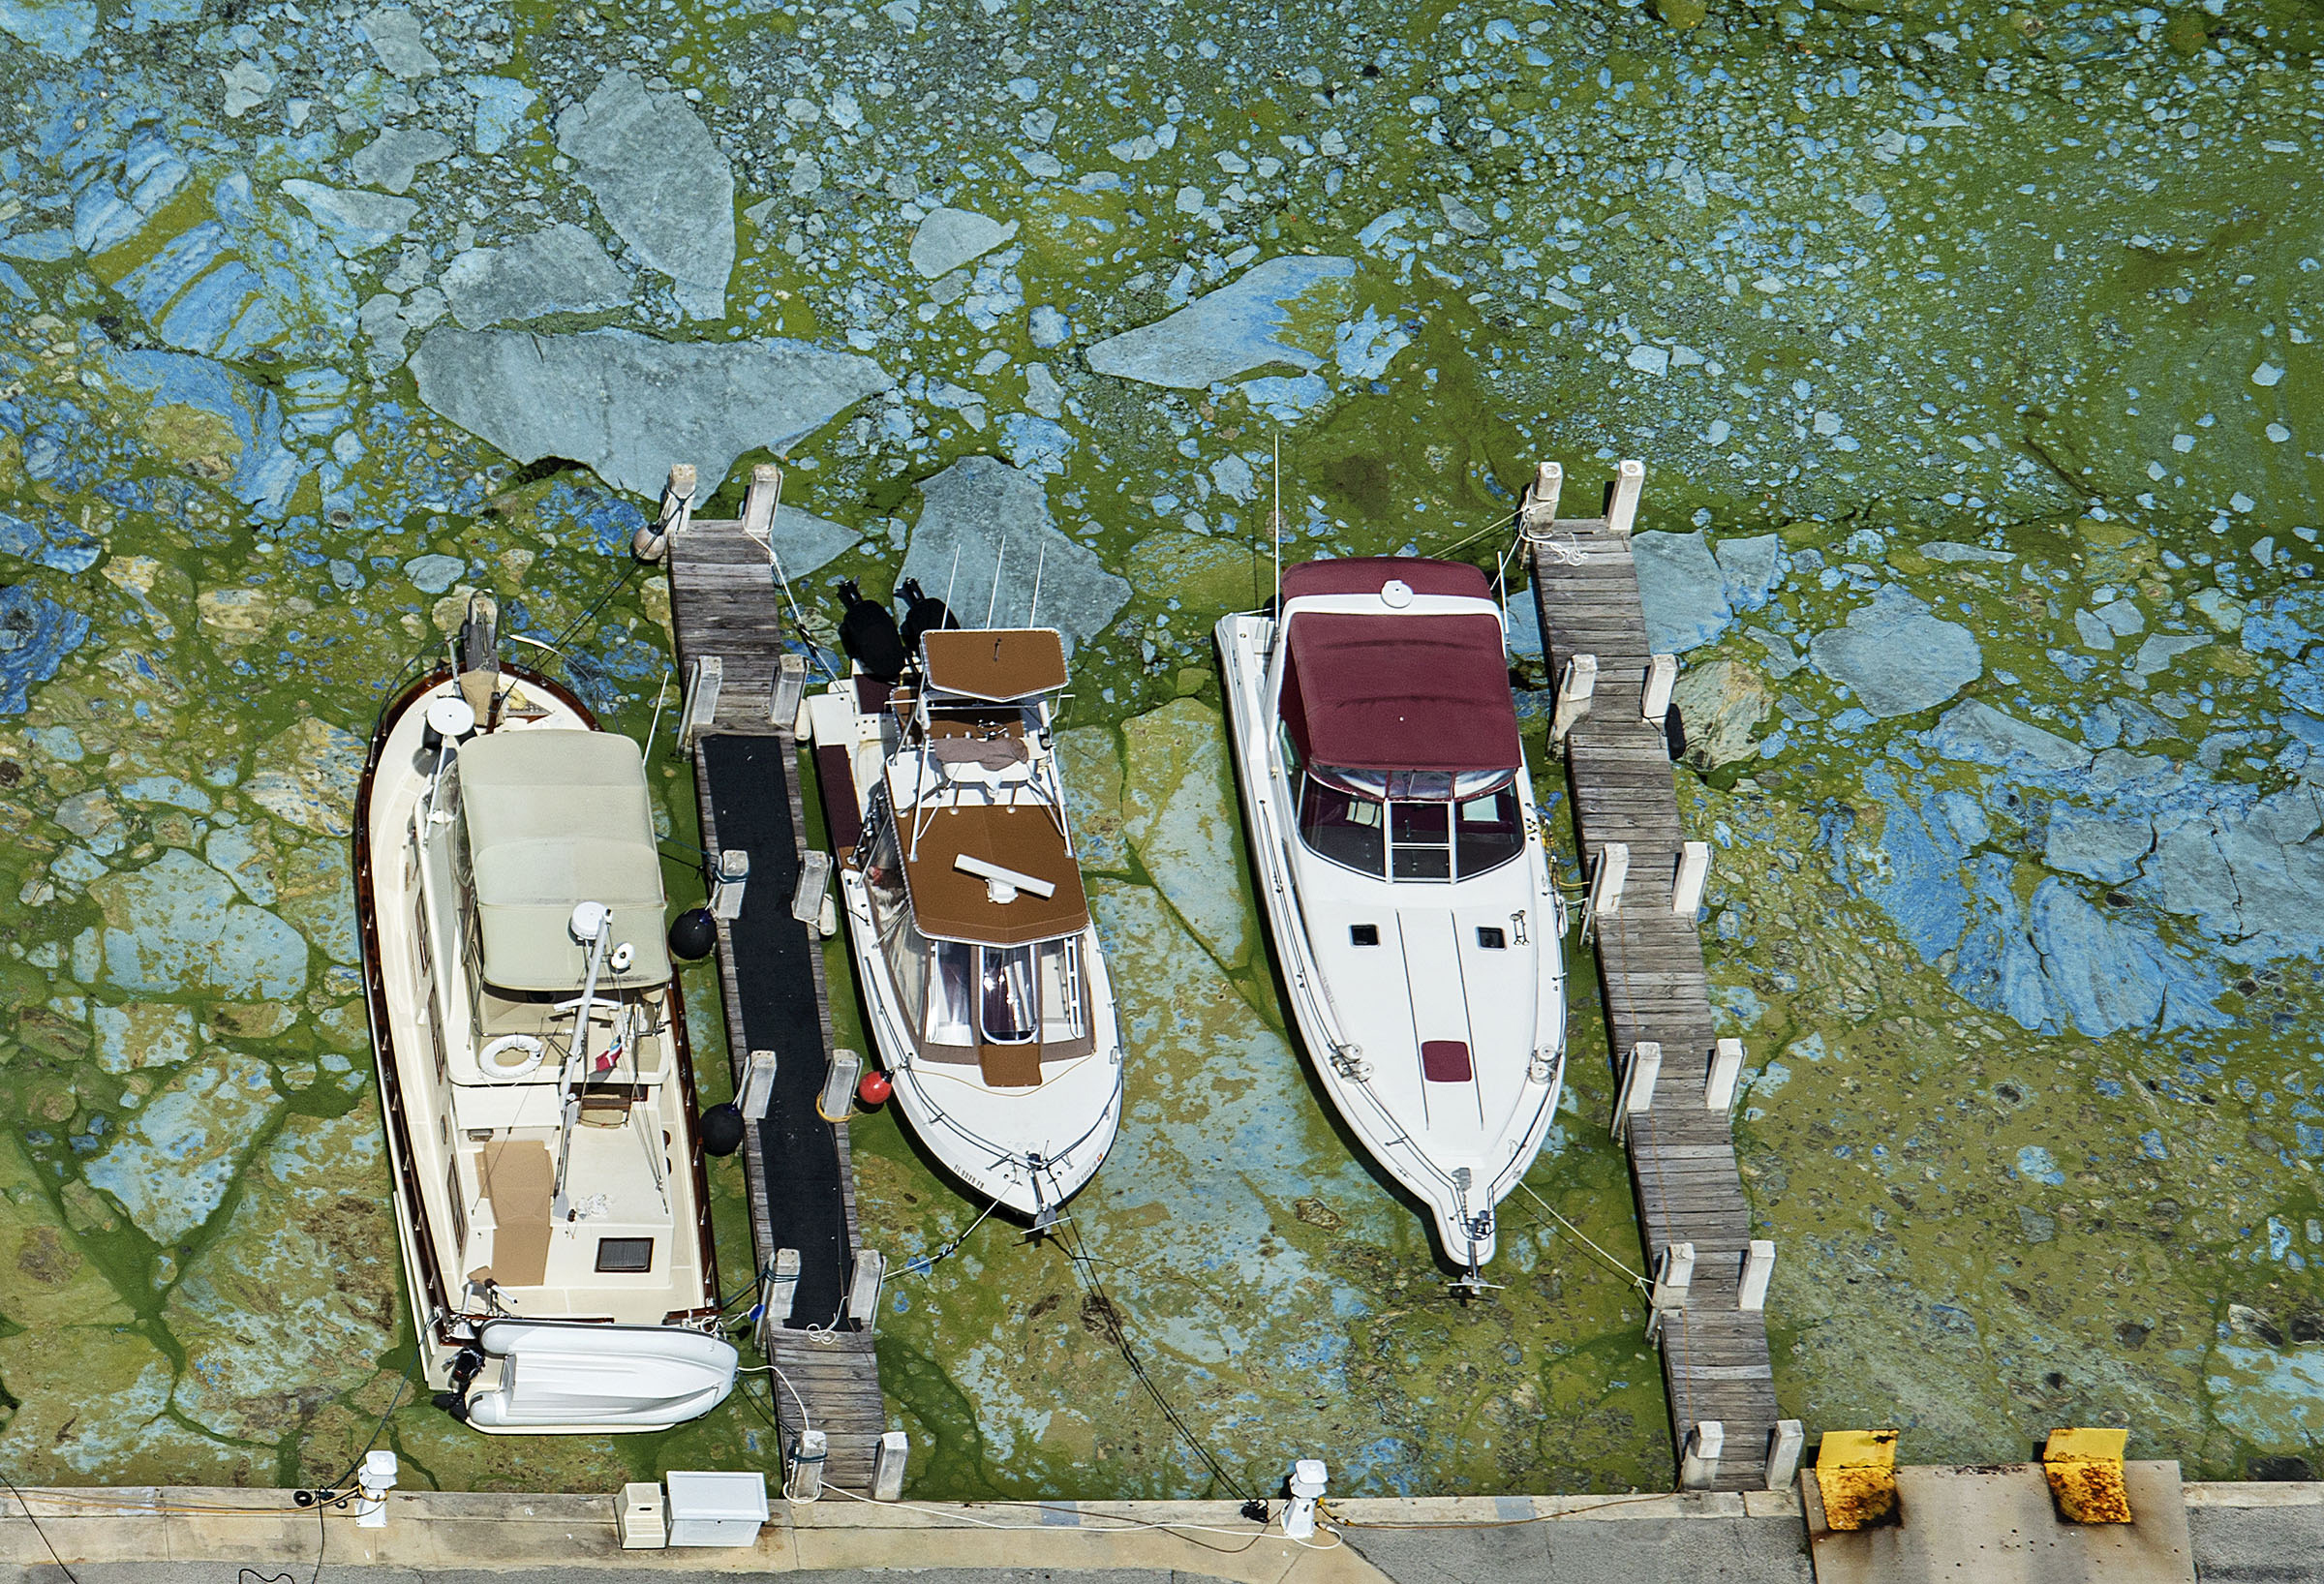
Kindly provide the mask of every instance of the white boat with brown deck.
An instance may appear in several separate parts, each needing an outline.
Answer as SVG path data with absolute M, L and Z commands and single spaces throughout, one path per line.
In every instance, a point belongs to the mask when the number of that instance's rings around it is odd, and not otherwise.
M 733 1388 L 737 1353 L 719 1333 L 717 1278 L 682 1005 L 664 942 L 664 891 L 640 750 L 628 738 L 597 730 L 586 708 L 553 682 L 481 661 L 460 677 L 439 671 L 407 689 L 382 716 L 357 793 L 356 878 L 370 1016 L 395 1183 L 394 1205 L 426 1378 L 440 1404 L 479 1431 L 542 1433 L 662 1429 L 708 1412 Z
M 1562 1076 L 1565 1009 L 1561 908 L 1552 885 L 1510 687 L 1502 613 L 1477 568 L 1417 557 L 1311 562 L 1283 573 L 1280 611 L 1231 615 L 1217 624 L 1232 749 L 1263 897 L 1296 1021 L 1318 1078 L 1341 1117 L 1382 1168 L 1431 1209 L 1441 1248 L 1471 1281 L 1496 1249 L 1495 1208 L 1530 1168 L 1553 1120 Z
M 1123 1075 L 1114 998 L 1077 865 L 1051 730 L 1052 699 L 1068 682 L 1060 636 L 1055 629 L 938 629 L 917 634 L 913 665 L 891 684 L 859 672 L 807 701 L 817 754 L 844 758 L 823 781 L 853 801 L 834 828 L 861 827 L 840 866 L 847 925 L 873 1040 L 906 1119 L 932 1153 L 971 1190 L 1043 1228 L 1100 1167 L 1119 1128 Z

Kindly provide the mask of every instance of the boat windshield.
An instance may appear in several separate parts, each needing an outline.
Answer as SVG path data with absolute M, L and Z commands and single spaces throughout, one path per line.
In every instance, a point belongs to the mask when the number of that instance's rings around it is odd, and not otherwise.
M 1404 881 L 1447 881 L 1477 877 L 1514 859 L 1525 845 L 1522 815 L 1511 772 L 1488 777 L 1426 773 L 1348 772 L 1310 767 L 1302 781 L 1299 827 L 1304 844 L 1327 860 L 1362 873 Z M 1372 780 L 1379 790 L 1361 789 L 1363 780 Z

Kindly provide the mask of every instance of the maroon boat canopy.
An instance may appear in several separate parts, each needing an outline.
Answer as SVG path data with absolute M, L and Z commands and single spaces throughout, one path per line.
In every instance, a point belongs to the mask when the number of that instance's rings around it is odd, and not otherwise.
M 1492 588 L 1480 568 L 1464 564 L 1414 557 L 1369 557 L 1312 561 L 1284 570 L 1283 596 L 1286 601 L 1307 596 L 1357 594 L 1377 595 L 1388 581 L 1400 579 L 1418 594 L 1490 598 Z
M 1522 761 L 1499 618 L 1489 614 L 1373 615 L 1296 612 L 1290 621 L 1290 654 L 1280 710 L 1306 760 L 1350 770 L 1472 772 L 1511 769 Z

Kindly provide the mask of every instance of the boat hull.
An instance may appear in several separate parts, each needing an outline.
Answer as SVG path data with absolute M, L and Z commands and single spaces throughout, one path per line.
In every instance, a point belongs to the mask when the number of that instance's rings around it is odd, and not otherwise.
M 458 1416 L 490 1433 L 571 1433 L 663 1429 L 707 1411 L 731 1390 L 735 1351 L 716 1330 L 720 1313 L 706 1168 L 688 1128 L 686 1137 L 694 1218 L 683 1231 L 698 1279 L 660 1308 L 660 1324 L 565 1324 L 558 1328 L 613 1340 L 595 1346 L 617 1361 L 625 1350 L 643 1357 L 656 1346 L 677 1348 L 709 1372 L 676 1392 L 616 1393 L 604 1407 L 575 1409 L 564 1419 L 538 1414 L 539 1391 L 526 1395 L 527 1410 L 505 1423 L 471 1418 L 470 1398 L 492 1393 L 514 1353 L 492 1357 L 478 1349 L 481 1330 L 505 1322 L 475 1311 L 459 1271 L 445 1267 L 415 1131 L 432 1123 L 412 1112 L 425 1049 L 390 990 L 382 945 L 380 853 L 395 849 L 382 840 L 382 819 L 396 817 L 386 805 L 403 794 L 389 751 L 408 743 L 413 716 L 455 682 L 448 670 L 419 677 L 381 713 L 358 785 L 353 815 L 353 874 L 367 1018 L 379 1081 L 398 1239 L 425 1385 Z M 691 1118 L 697 1103 L 681 996 L 669 995 L 670 1032 L 676 1054 L 676 1082 L 683 1116 Z M 518 667 L 503 666 L 503 675 L 536 692 L 589 730 L 596 725 L 586 706 L 552 680 Z M 725 1361 L 725 1386 L 706 1394 L 721 1356 Z M 559 1326 L 545 1318 L 528 1325 Z
M 1528 838 L 1522 865 L 1493 888 L 1497 907 L 1515 896 L 1533 923 L 1449 899 L 1461 888 L 1378 880 L 1360 916 L 1388 919 L 1381 927 L 1403 943 L 1400 970 L 1360 975 L 1341 964 L 1336 981 L 1313 929 L 1323 914 L 1338 929 L 1349 886 L 1328 868 L 1308 876 L 1314 895 L 1302 897 L 1299 840 L 1270 758 L 1268 647 L 1275 623 L 1265 615 L 1230 615 L 1214 629 L 1224 675 L 1231 752 L 1254 864 L 1254 879 L 1281 965 L 1284 992 L 1309 1066 L 1343 1123 L 1378 1167 L 1428 1209 L 1434 1241 L 1453 1266 L 1480 1267 L 1497 1253 L 1497 1205 L 1525 1175 L 1552 1127 L 1562 1085 L 1564 1040 L 1562 921 L 1528 788 L 1520 785 Z M 1474 1052 L 1480 1089 L 1489 1068 L 1499 1081 L 1490 1102 L 1448 1127 L 1434 1082 L 1398 1085 L 1377 1067 L 1383 1051 L 1414 1045 L 1414 1001 L 1383 991 L 1400 973 L 1458 982 L 1463 962 L 1459 948 L 1415 949 L 1469 932 L 1476 919 L 1511 917 L 1521 946 L 1530 952 L 1532 1015 Z M 1410 906 L 1433 889 L 1449 894 L 1446 907 Z M 1494 1021 L 1492 1007 L 1465 1008 L 1481 1025 Z

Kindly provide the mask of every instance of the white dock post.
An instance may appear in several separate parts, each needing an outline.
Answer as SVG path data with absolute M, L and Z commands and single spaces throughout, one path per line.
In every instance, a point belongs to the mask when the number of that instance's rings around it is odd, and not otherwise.
M 1644 472 L 1642 461 L 1625 459 L 1619 462 L 1605 516 L 1607 530 L 1626 538 L 1632 532 L 1642 487 Z
M 1588 714 L 1598 673 L 1598 662 L 1595 655 L 1583 654 L 1570 656 L 1560 680 L 1555 700 L 1550 738 L 1553 745 L 1561 743 L 1575 724 Z
M 740 918 L 750 869 L 749 853 L 741 849 L 723 849 L 718 853 L 711 889 L 710 903 L 712 914 L 718 919 L 731 921 Z
M 649 563 L 658 562 L 666 555 L 671 537 L 689 526 L 697 478 L 696 470 L 691 464 L 672 465 L 654 524 L 640 526 L 632 539 L 632 553 L 641 561 Z
M 873 1501 L 894 1502 L 901 1500 L 908 1458 L 908 1434 L 902 1430 L 890 1430 L 882 1434 L 876 1447 L 872 1491 Z
M 766 544 L 770 535 L 782 477 L 780 469 L 771 464 L 760 464 L 753 467 L 750 482 L 747 488 L 743 509 L 742 528 L 745 534 Z
M 1556 512 L 1562 488 L 1562 466 L 1552 460 L 1538 464 L 1535 478 L 1525 493 L 1519 510 L 1519 529 L 1523 537 L 1536 544 L 1548 540 L 1554 528 Z
M 1739 1038 L 1724 1037 L 1717 1041 L 1710 1064 L 1705 1092 L 1705 1110 L 1723 1112 L 1730 1111 L 1744 1057 L 1744 1048 Z
M 1789 1489 L 1795 1479 L 1804 1446 L 1804 1432 L 1802 1421 L 1795 1419 L 1779 1419 L 1770 1433 L 1764 1488 L 1773 1492 Z
M 1689 1434 L 1683 1455 L 1679 1481 L 1681 1489 L 1709 1489 L 1716 1480 L 1724 1447 L 1724 1423 L 1718 1420 L 1703 1420 L 1696 1423 Z
M 1666 1313 L 1686 1307 L 1696 1257 L 1695 1245 L 1690 1241 L 1667 1245 L 1659 1264 L 1649 1298 L 1650 1308 L 1646 1328 L 1648 1341 L 1660 1335 Z
M 1624 842 L 1607 842 L 1602 846 L 1593 876 L 1589 899 L 1589 912 L 1593 918 L 1610 918 L 1618 915 L 1630 859 L 1629 848 Z
M 802 1265 L 800 1250 L 784 1248 L 777 1251 L 773 1268 L 766 1273 L 761 1291 L 761 1312 L 756 1330 L 756 1336 L 761 1354 L 773 1358 L 773 1333 L 781 1329 L 792 1315 Z
M 1742 1311 L 1764 1311 L 1767 1289 L 1776 1260 L 1776 1244 L 1769 1239 L 1753 1239 L 1743 1259 L 1738 1296 L 1738 1309 Z
M 1699 910 L 1710 866 L 1710 847 L 1706 841 L 1691 840 L 1684 843 L 1674 868 L 1671 912 L 1675 916 L 1692 920 Z
M 708 733 L 716 722 L 722 681 L 722 657 L 714 655 L 697 657 L 684 697 L 679 736 L 681 747 L 690 746 L 695 739 Z
M 794 919 L 810 926 L 816 924 L 821 914 L 833 866 L 831 854 L 816 848 L 801 856 L 799 873 L 790 910 Z
M 1659 1042 L 1640 1041 L 1634 1045 L 1624 1067 L 1622 1086 L 1611 1132 L 1617 1140 L 1626 1139 L 1632 1118 L 1649 1113 L 1653 1092 L 1662 1061 L 1662 1049 Z
M 827 1432 L 808 1429 L 803 1430 L 793 1449 L 786 1472 L 783 1494 L 787 1500 L 797 1503 L 810 1503 L 820 1498 L 822 1486 L 822 1473 L 828 1447 Z
M 806 656 L 787 653 L 780 655 L 770 688 L 769 720 L 780 730 L 790 731 L 796 738 L 805 735 L 800 729 L 800 717 L 808 682 Z
M 880 1294 L 884 1285 L 885 1256 L 878 1250 L 867 1249 L 859 1252 L 845 1307 L 845 1316 L 868 1335 L 875 1329 Z
M 1677 671 L 1676 655 L 1667 654 L 1658 654 L 1650 656 L 1641 695 L 1641 720 L 1661 727 L 1667 719 Z
M 737 1107 L 747 1120 L 759 1121 L 764 1119 L 771 1104 L 772 1089 L 779 1068 L 779 1059 L 776 1051 L 755 1050 L 749 1052 L 745 1080 Z
M 855 1087 L 862 1069 L 862 1055 L 848 1048 L 834 1048 L 824 1085 L 817 1099 L 818 1112 L 825 1120 L 836 1123 L 844 1122 L 852 1113 Z

